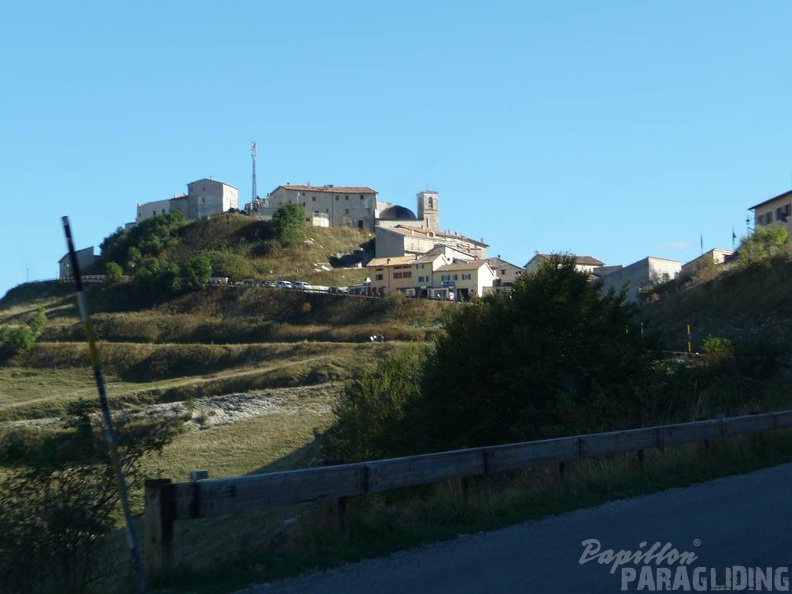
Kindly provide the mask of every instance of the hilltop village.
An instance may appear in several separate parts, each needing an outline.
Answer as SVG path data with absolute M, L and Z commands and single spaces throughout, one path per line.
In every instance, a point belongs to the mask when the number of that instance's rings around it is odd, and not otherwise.
M 304 208 L 306 225 L 316 227 L 349 227 L 374 234 L 375 254 L 359 264 L 367 269 L 370 276 L 364 291 L 372 296 L 400 292 L 407 296 L 447 300 L 466 300 L 492 292 L 508 290 L 519 276 L 536 270 L 549 255 L 538 252 L 522 266 L 489 255 L 487 243 L 441 227 L 439 192 L 426 190 L 417 194 L 415 212 L 406 206 L 380 201 L 376 190 L 366 186 L 305 185 L 281 184 L 263 198 L 256 197 L 240 208 L 238 188 L 208 177 L 187 184 L 187 193 L 173 198 L 138 204 L 134 225 L 151 217 L 179 211 L 190 221 L 227 212 L 237 212 L 268 221 L 278 209 L 288 204 L 298 204 Z M 579 270 L 603 281 L 603 290 L 627 288 L 627 299 L 638 302 L 641 291 L 683 275 L 691 274 L 702 267 L 727 262 L 734 255 L 731 250 L 713 249 L 687 263 L 649 256 L 628 265 L 608 264 L 590 255 L 574 255 Z M 751 207 L 758 226 L 789 226 L 788 217 L 792 217 L 792 190 Z M 97 258 L 90 247 L 80 251 L 77 256 L 81 266 L 91 265 Z M 65 255 L 59 262 L 60 279 L 70 276 L 68 259 Z

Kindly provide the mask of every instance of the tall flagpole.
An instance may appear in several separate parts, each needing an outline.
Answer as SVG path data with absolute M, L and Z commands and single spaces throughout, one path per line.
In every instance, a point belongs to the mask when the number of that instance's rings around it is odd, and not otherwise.
M 120 463 L 117 448 L 116 437 L 114 432 L 106 394 L 103 373 L 97 350 L 94 330 L 88 312 L 83 292 L 82 281 L 79 267 L 68 218 L 64 216 L 62 220 L 66 237 L 73 276 L 75 283 L 77 301 L 81 320 L 85 330 L 98 391 L 111 464 L 116 477 L 121 498 L 126 524 L 128 545 L 133 559 L 133 565 L 138 577 L 138 586 L 139 592 L 146 592 L 146 579 L 135 529 L 132 518 L 127 489 Z

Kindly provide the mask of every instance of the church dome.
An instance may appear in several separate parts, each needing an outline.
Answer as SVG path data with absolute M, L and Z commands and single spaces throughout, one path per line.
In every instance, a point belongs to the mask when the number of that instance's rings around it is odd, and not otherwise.
M 417 220 L 415 214 L 409 209 L 405 207 L 397 205 L 394 205 L 382 211 L 379 216 L 379 219 L 384 220 L 389 220 L 393 221 L 400 220 L 407 220 L 412 221 Z

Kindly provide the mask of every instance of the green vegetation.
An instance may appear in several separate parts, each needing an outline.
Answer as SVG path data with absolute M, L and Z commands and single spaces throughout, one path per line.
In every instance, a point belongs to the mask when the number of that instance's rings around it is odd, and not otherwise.
M 511 294 L 487 297 L 465 305 L 391 296 L 377 300 L 246 286 L 205 286 L 208 275 L 244 279 L 296 279 L 327 286 L 357 284 L 367 275 L 364 269 L 333 269 L 328 263 L 370 246 L 371 236 L 352 229 L 305 228 L 299 212 L 285 211 L 278 226 L 232 213 L 187 224 L 177 216 L 155 218 L 141 229 L 118 231 L 103 242 L 103 255 L 115 257 L 101 266 L 112 282 L 85 287 L 114 412 L 168 410 L 184 428 L 160 454 L 140 456 L 140 474 L 184 480 L 190 470 L 206 469 L 218 477 L 485 444 L 789 408 L 791 392 L 782 371 L 792 343 L 786 304 L 792 291 L 792 265 L 783 243 L 756 260 L 706 270 L 659 293 L 655 301 L 636 310 L 615 293 L 604 297 L 562 256 L 535 275 L 523 278 Z M 222 591 L 260 579 L 376 554 L 542 514 L 693 481 L 779 460 L 788 455 L 787 436 L 772 447 L 729 441 L 701 472 L 693 472 L 695 455 L 688 451 L 647 454 L 646 470 L 636 477 L 622 459 L 577 464 L 561 496 L 550 473 L 541 470 L 455 485 L 444 485 L 362 498 L 352 506 L 348 534 L 339 541 L 317 523 L 318 508 L 308 505 L 246 516 L 177 524 L 177 562 L 186 574 L 194 572 L 206 586 L 184 585 L 191 591 Z M 0 368 L 0 444 L 24 443 L 28 457 L 44 445 L 50 431 L 67 436 L 72 429 L 44 419 L 68 418 L 81 399 L 94 401 L 96 390 L 71 285 L 31 282 L 11 290 L 0 302 L 0 339 L 22 346 L 8 349 Z M 666 350 L 684 351 L 687 323 L 693 326 L 692 341 L 701 358 L 683 361 L 661 355 Z M 110 568 L 129 564 L 122 550 L 116 558 L 104 548 L 117 546 L 113 537 L 99 541 Z M 243 410 L 253 401 L 258 407 L 254 416 L 235 418 L 226 411 Z M 1 476 L 15 477 L 22 467 L 0 460 Z M 35 430 L 25 433 L 10 421 L 34 422 Z M 241 576 L 233 584 L 212 567 Z M 133 489 L 134 508 L 142 510 L 141 492 Z M 387 343 L 371 343 L 371 335 L 386 335 Z M 95 591 L 110 591 L 108 582 L 96 582 Z
M 745 266 L 755 265 L 763 263 L 769 263 L 770 259 L 781 252 L 784 248 L 787 241 L 787 232 L 785 228 L 780 226 L 772 227 L 758 226 L 754 232 L 742 241 L 738 251 L 738 262 Z
M 91 404 L 81 400 L 69 407 L 69 415 L 59 429 L 45 432 L 22 429 L 5 431 L 0 442 L 0 458 L 4 471 L 0 480 L 0 588 L 6 593 L 57 592 L 75 593 L 85 592 L 89 585 L 117 569 L 99 562 L 104 536 L 117 525 L 116 514 L 119 502 L 116 480 L 110 466 L 102 428 Z M 126 418 L 117 425 L 118 444 L 123 473 L 132 488 L 139 488 L 143 478 L 140 463 L 145 455 L 159 451 L 170 441 L 176 428 L 172 425 L 153 426 Z
M 43 331 L 46 323 L 46 314 L 44 308 L 39 308 L 33 317 L 29 319 L 25 325 L 0 326 L 0 362 L 13 356 L 24 353 L 32 349 L 36 341 Z

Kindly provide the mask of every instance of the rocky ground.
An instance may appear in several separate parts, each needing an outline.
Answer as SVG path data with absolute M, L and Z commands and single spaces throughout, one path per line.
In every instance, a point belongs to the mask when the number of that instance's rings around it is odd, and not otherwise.
M 165 418 L 190 416 L 185 428 L 198 430 L 235 423 L 257 416 L 280 413 L 295 414 L 308 410 L 323 414 L 330 414 L 332 407 L 332 400 L 329 396 L 338 392 L 337 385 L 322 385 L 272 389 L 205 398 L 187 402 L 178 402 L 149 405 L 141 409 L 121 411 L 113 414 Z M 15 421 L 0 423 L 0 427 L 29 426 L 45 426 L 59 423 L 61 419 L 53 418 Z

